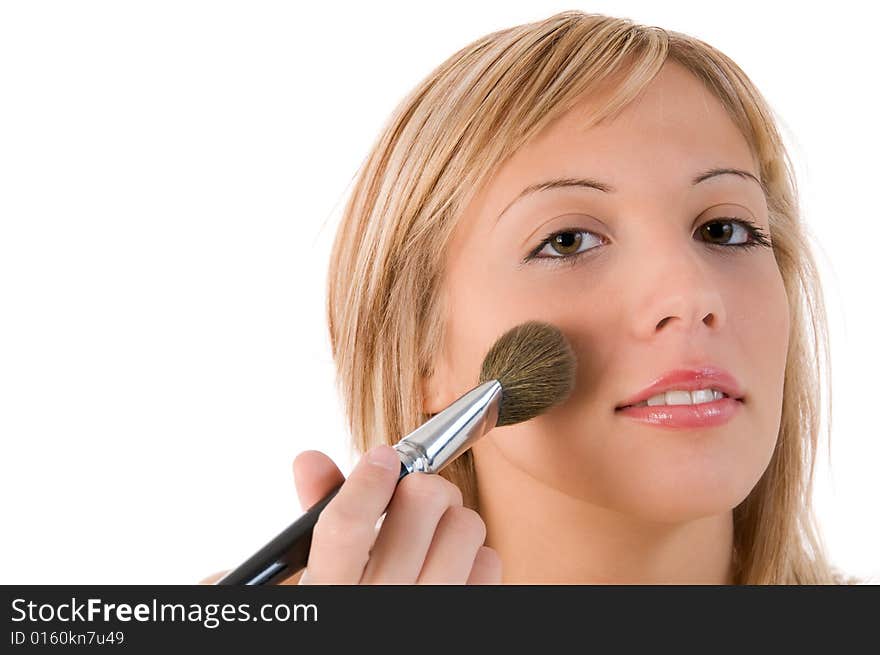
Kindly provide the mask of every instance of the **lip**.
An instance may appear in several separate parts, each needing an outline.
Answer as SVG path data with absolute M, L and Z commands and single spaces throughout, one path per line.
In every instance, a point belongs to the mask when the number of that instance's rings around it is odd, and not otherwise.
M 615 411 L 625 411 L 629 413 L 633 410 L 654 409 L 661 408 L 664 412 L 677 408 L 710 407 L 719 403 L 723 405 L 742 404 L 744 401 L 742 388 L 734 376 L 722 368 L 710 365 L 706 365 L 698 367 L 677 369 L 666 372 L 646 387 L 616 406 Z M 730 397 L 703 404 L 643 407 L 633 408 L 628 406 L 644 401 L 659 393 L 675 389 L 680 390 L 693 391 L 704 388 L 712 388 L 720 391 Z
M 686 429 L 709 428 L 722 425 L 735 417 L 743 407 L 743 401 L 727 397 L 695 405 L 648 406 L 628 407 L 616 411 L 622 416 L 656 427 L 678 429 Z

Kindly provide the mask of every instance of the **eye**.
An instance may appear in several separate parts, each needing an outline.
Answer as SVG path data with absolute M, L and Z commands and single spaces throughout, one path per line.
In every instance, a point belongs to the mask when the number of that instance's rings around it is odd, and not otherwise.
M 603 245 L 605 239 L 585 230 L 573 228 L 566 229 L 548 234 L 525 259 L 523 263 L 542 259 L 551 264 L 573 264 L 583 255 L 595 249 L 595 245 Z M 708 244 L 721 249 L 765 247 L 772 248 L 772 244 L 760 227 L 749 219 L 726 217 L 719 217 L 704 224 L 695 232 Z
M 548 234 L 528 256 L 526 260 L 535 259 L 573 260 L 589 250 L 593 250 L 596 244 L 601 244 L 604 240 L 591 232 L 575 228 L 567 228 L 563 230 Z
M 751 248 L 759 246 L 772 247 L 771 243 L 759 226 L 747 219 L 727 217 L 720 217 L 704 224 L 696 231 L 707 243 L 724 248 L 734 247 L 739 248 Z

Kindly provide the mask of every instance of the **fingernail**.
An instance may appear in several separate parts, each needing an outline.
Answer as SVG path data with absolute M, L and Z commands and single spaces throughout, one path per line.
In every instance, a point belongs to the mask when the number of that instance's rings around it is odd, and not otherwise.
M 399 470 L 401 463 L 396 451 L 388 445 L 382 444 L 371 448 L 367 454 L 367 460 L 372 464 L 391 470 Z

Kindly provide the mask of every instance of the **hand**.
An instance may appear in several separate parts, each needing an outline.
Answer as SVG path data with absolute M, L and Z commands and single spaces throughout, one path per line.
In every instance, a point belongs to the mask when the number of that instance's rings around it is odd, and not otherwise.
M 391 446 L 381 445 L 362 456 L 347 480 L 328 456 L 315 450 L 301 452 L 293 462 L 295 484 L 303 511 L 344 480 L 343 486 L 322 512 L 315 526 L 307 567 L 281 584 L 501 584 L 501 563 L 497 552 L 483 544 L 486 533 L 485 524 L 477 512 L 463 506 L 461 493 L 457 486 L 436 474 L 415 473 L 407 475 L 397 484 L 400 460 Z M 200 584 L 211 584 L 224 575 L 225 570 L 203 579 Z
M 383 445 L 375 448 L 362 457 L 338 493 L 322 512 L 315 527 L 308 564 L 298 584 L 501 584 L 501 564 L 497 552 L 483 545 L 487 528 L 479 514 L 463 505 L 459 488 L 437 474 L 411 473 L 396 484 L 401 462 L 392 447 Z M 305 451 L 294 460 L 295 481 L 301 504 L 306 509 L 343 480 L 342 474 L 327 456 L 317 451 Z

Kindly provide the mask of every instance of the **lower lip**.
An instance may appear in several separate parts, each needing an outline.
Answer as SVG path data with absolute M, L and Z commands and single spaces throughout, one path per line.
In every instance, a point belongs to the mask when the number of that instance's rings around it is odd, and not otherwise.
M 720 426 L 731 420 L 739 411 L 742 405 L 742 401 L 727 397 L 709 402 L 692 405 L 635 406 L 617 410 L 616 413 L 624 415 L 637 421 L 660 427 L 679 429 L 702 428 Z

